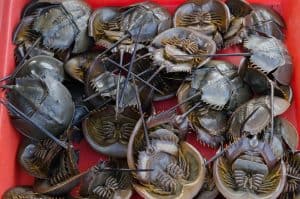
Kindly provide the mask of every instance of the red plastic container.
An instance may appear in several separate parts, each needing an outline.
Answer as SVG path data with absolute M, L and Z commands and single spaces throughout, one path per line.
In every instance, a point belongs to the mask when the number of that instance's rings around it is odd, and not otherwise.
M 293 58 L 294 68 L 294 75 L 292 84 L 294 91 L 294 101 L 290 109 L 283 117 L 288 118 L 300 131 L 300 120 L 296 119 L 300 117 L 300 111 L 297 110 L 300 108 L 300 24 L 300 0 L 248 0 L 249 2 L 260 3 L 271 6 L 284 16 L 287 26 L 286 39 L 286 43 Z M 1 105 L 0 110 L 0 184 L 0 197 L 9 188 L 18 185 L 28 185 L 33 182 L 33 178 L 28 176 L 18 165 L 16 159 L 17 150 L 21 137 L 12 126 L 5 108 Z M 1 63 L 0 78 L 12 72 L 15 66 L 13 53 L 14 47 L 12 43 L 12 34 L 19 20 L 23 8 L 30 0 L 0 0 L 0 57 Z M 81 154 L 80 165 L 80 170 L 85 170 L 91 165 L 95 164 L 102 157 L 95 152 L 83 141 L 79 146 Z M 137 0 L 125 0 L 121 1 L 115 0 L 85 0 L 94 8 L 105 6 L 122 6 L 137 2 Z M 167 7 L 172 13 L 178 5 L 184 2 L 184 0 L 155 0 L 155 2 Z M 212 155 L 212 150 L 196 144 L 195 137 L 192 133 L 187 140 L 197 147 L 206 158 Z M 176 103 L 175 99 L 155 104 L 158 110 L 164 109 L 171 105 Z M 236 57 L 233 62 L 238 63 Z M 1 97 L 4 97 L 2 92 Z

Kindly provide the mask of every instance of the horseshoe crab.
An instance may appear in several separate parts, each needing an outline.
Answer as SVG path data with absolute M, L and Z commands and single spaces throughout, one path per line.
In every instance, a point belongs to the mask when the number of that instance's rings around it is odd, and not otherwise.
M 117 50 L 124 49 L 125 52 L 132 53 L 133 51 L 133 43 L 136 42 L 138 43 L 138 49 L 144 48 L 146 43 L 148 43 L 158 34 L 171 27 L 171 16 L 167 10 L 156 4 L 151 2 L 144 2 L 136 4 L 121 8 L 113 7 L 106 7 L 96 10 L 91 16 L 89 23 L 89 35 L 94 38 L 97 44 L 106 48 L 110 48 L 113 46 L 113 42 L 119 42 L 122 44 L 117 47 L 111 50 Z
M 58 165 L 53 169 L 51 174 L 49 175 L 47 179 L 35 179 L 34 185 L 33 188 L 35 192 L 48 195 L 55 196 L 65 195 L 69 193 L 75 186 L 79 184 L 80 180 L 81 177 L 86 174 L 85 172 L 81 173 L 79 173 L 78 166 L 78 161 L 79 155 L 74 149 L 69 146 L 69 148 L 61 153 L 59 157 Z
M 131 186 L 130 182 L 131 177 L 129 173 L 121 172 L 102 172 L 101 169 L 104 168 L 115 168 L 115 164 L 111 162 L 107 163 L 108 162 L 102 162 L 100 166 L 93 168 L 83 179 L 82 184 L 80 188 L 80 195 L 81 197 L 93 199 L 93 198 L 112 199 L 122 198 L 123 199 L 127 199 L 131 198 L 132 194 Z
M 183 113 L 188 111 L 191 107 L 196 106 L 195 108 L 188 117 L 193 129 L 195 129 L 199 140 L 213 148 L 218 147 L 223 140 L 224 142 L 224 134 L 227 129 L 227 125 L 228 115 L 226 111 L 229 113 L 235 110 L 239 106 L 251 98 L 252 94 L 249 88 L 239 77 L 235 66 L 229 63 L 222 61 L 211 61 L 202 67 L 194 71 L 191 77 L 187 79 L 188 81 L 183 83 L 179 89 L 177 94 L 178 96 L 178 102 L 181 103 L 190 97 L 198 94 L 199 96 L 195 98 L 181 107 Z
M 68 196 L 62 196 L 54 197 L 41 194 L 39 194 L 33 191 L 32 187 L 28 186 L 17 186 L 19 187 L 15 187 L 6 191 L 3 196 L 3 199 L 13 199 L 17 198 L 36 199 L 71 199 L 74 197 Z
M 222 35 L 223 33 L 227 32 L 229 26 L 230 20 L 230 13 L 228 8 L 225 3 L 219 0 L 204 0 L 200 1 L 192 1 L 185 3 L 179 7 L 177 9 L 174 16 L 173 21 L 174 27 L 185 27 L 207 35 L 213 38 L 219 48 L 221 48 L 223 44 L 223 40 Z
M 276 81 L 274 81 L 274 78 L 271 73 L 269 76 L 267 73 L 263 72 L 252 65 L 251 65 L 250 61 L 246 58 L 245 58 L 241 60 L 240 67 L 240 74 L 243 79 L 252 89 L 256 94 L 261 95 L 269 95 L 271 90 L 271 81 L 274 87 L 274 94 L 279 97 L 283 98 L 291 102 L 293 98 L 293 92 L 292 88 L 288 85 L 283 85 Z M 283 73 L 281 73 L 281 76 L 286 75 Z
M 77 80 L 82 83 L 84 83 L 86 73 L 93 62 L 96 56 L 96 53 L 85 53 L 87 54 L 82 54 L 71 58 L 64 64 L 64 68 L 67 74 L 69 74 L 73 79 Z
M 48 49 L 54 49 L 54 51 L 64 51 L 71 47 L 73 53 L 79 53 L 88 49 L 90 41 L 87 34 L 88 21 L 91 11 L 90 7 L 83 1 L 73 0 L 59 1 L 39 0 L 31 3 L 23 12 L 23 19 L 17 30 L 14 39 L 15 43 L 19 44 L 27 40 L 30 41 L 32 37 L 35 38 L 41 38 L 42 46 Z
M 135 177 L 138 181 L 132 185 L 140 195 L 145 198 L 193 198 L 198 192 L 200 190 L 205 178 L 205 171 L 204 160 L 197 150 L 195 149 L 189 144 L 185 142 L 179 142 L 179 138 L 174 133 L 171 129 L 158 128 L 150 128 L 149 141 L 146 147 L 143 143 L 143 135 L 140 129 L 142 125 L 142 118 L 137 123 L 133 132 L 130 138 L 127 159 L 129 168 L 134 169 L 137 167 L 139 169 L 153 169 L 153 171 L 148 173 L 138 173 Z M 153 122 L 149 121 L 147 122 L 150 124 Z
M 165 68 L 167 72 L 190 72 L 194 68 L 198 68 L 202 66 L 211 59 L 208 57 L 198 57 L 188 56 L 191 55 L 214 54 L 216 51 L 216 46 L 214 41 L 205 35 L 196 31 L 185 28 L 178 27 L 170 29 L 160 34 L 152 41 L 150 50 L 153 54 L 153 58 L 154 64 L 160 66 L 160 70 Z
M 128 107 L 121 113 L 120 113 L 116 119 L 116 114 L 114 106 L 107 105 L 99 110 L 92 111 L 86 119 L 84 120 L 82 125 L 85 138 L 92 148 L 101 153 L 107 155 L 114 157 L 126 157 L 129 139 L 134 127 L 140 116 L 138 110 L 133 107 Z
M 285 27 L 285 23 L 281 16 L 275 11 L 267 6 L 256 4 L 251 5 L 251 6 L 253 10 L 252 11 L 249 15 L 245 16 L 245 24 L 246 28 L 250 33 L 251 34 L 263 34 L 270 37 L 274 37 L 280 40 L 284 40 L 284 35 L 283 30 Z
M 60 146 L 52 140 L 48 139 L 45 139 L 40 141 L 36 144 L 31 141 L 27 140 L 23 141 L 23 142 L 19 149 L 18 156 L 18 160 L 23 169 L 28 173 L 33 176 L 37 178 L 44 179 L 48 178 L 48 176 L 55 163 L 55 160 L 57 156 L 58 156 L 62 149 L 62 147 Z
M 235 141 L 237 140 L 246 134 L 257 135 L 264 132 L 269 126 L 271 122 L 271 115 L 270 96 L 262 96 L 264 97 L 255 98 L 249 101 L 238 108 L 236 110 L 232 115 L 230 120 L 228 132 L 230 138 Z M 283 99 L 278 97 L 274 97 L 274 117 L 282 114 L 289 108 L 290 104 L 289 102 Z
M 15 85 L 10 85 L 2 86 L 7 89 L 7 100 L 16 107 L 33 121 L 56 136 L 60 135 L 70 126 L 74 112 L 74 105 L 69 91 L 59 82 L 49 77 L 43 79 L 39 79 L 28 77 L 21 78 L 15 78 Z M 12 112 L 11 114 L 12 122 L 19 132 L 33 140 L 38 140 L 46 138 L 45 134 L 41 133 L 40 129 L 31 124 L 30 122 L 25 120 Z
M 60 61 L 52 57 L 43 55 L 39 55 L 32 58 L 28 60 L 21 66 L 20 65 L 20 70 L 16 69 L 17 73 L 14 73 L 14 77 L 12 78 L 28 77 L 28 76 L 41 78 L 50 77 L 56 80 L 61 82 L 64 80 L 64 76 L 63 63 Z
M 244 198 L 254 199 L 255 198 L 277 198 L 283 190 L 286 180 L 286 167 L 283 161 L 280 160 L 273 151 L 271 146 L 266 143 L 259 140 L 255 136 L 251 138 L 243 137 L 237 142 L 226 152 L 226 156 L 217 159 L 214 165 L 214 178 L 219 191 L 227 198 L 233 199 Z

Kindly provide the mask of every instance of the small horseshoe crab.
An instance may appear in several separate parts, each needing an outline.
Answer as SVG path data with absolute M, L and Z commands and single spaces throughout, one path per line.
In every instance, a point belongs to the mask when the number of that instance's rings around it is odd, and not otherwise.
M 81 53 L 88 49 L 90 42 L 87 34 L 88 20 L 90 16 L 91 10 L 89 6 L 84 1 L 78 0 L 55 1 L 45 0 L 39 0 L 31 3 L 23 12 L 23 18 L 16 30 L 14 40 L 16 44 L 21 44 L 24 42 L 35 40 L 41 40 L 42 48 L 55 52 L 67 51 L 71 49 L 72 53 Z M 36 43 L 33 47 L 41 42 Z
M 200 141 L 214 148 L 219 146 L 224 140 L 225 133 L 227 129 L 228 112 L 232 112 L 239 106 L 244 103 L 252 97 L 252 94 L 249 88 L 239 77 L 235 66 L 227 62 L 221 61 L 210 61 L 202 67 L 194 71 L 191 78 L 187 78 L 188 81 L 184 82 L 178 91 L 178 102 L 181 103 L 190 98 L 196 96 L 188 103 L 181 106 L 181 111 L 184 113 L 189 111 L 189 109 L 194 109 L 188 116 L 192 128 L 196 130 L 198 138 Z
M 167 10 L 156 4 L 151 2 L 143 2 L 141 3 L 135 4 L 125 7 L 120 8 L 114 7 L 106 7 L 96 10 L 91 16 L 89 23 L 89 35 L 95 39 L 96 44 L 104 47 L 109 49 L 113 46 L 114 42 L 122 43 L 116 48 L 111 49 L 117 51 L 121 49 L 130 54 L 133 52 L 133 43 L 137 41 L 138 45 L 137 50 L 144 48 L 147 43 L 151 42 L 156 35 L 171 27 L 171 16 Z
M 131 178 L 130 173 L 126 172 L 117 171 L 105 172 L 101 171 L 101 169 L 105 168 L 107 169 L 116 168 L 116 164 L 111 162 L 103 162 L 98 166 L 92 168 L 90 172 L 83 178 L 81 187 L 80 188 L 80 197 L 84 198 L 95 199 L 99 198 L 104 199 L 116 199 L 120 198 L 125 199 L 130 199 L 132 195 Z
M 210 54 L 214 54 L 216 51 L 216 45 L 214 41 L 207 36 L 203 34 L 187 28 L 178 27 L 170 29 L 160 34 L 152 41 L 150 50 L 153 55 L 153 60 L 154 64 L 160 66 L 159 70 L 166 69 L 167 72 L 191 72 L 193 68 L 198 68 L 202 66 L 210 60 L 210 57 L 206 56 L 201 57 L 201 55 Z M 195 55 L 199 55 L 199 57 L 194 57 Z
M 85 138 L 92 148 L 101 153 L 107 155 L 114 157 L 126 157 L 127 153 L 128 143 L 130 136 L 136 124 L 140 117 L 139 113 L 137 109 L 133 107 L 129 107 L 125 108 L 123 112 L 119 114 L 117 118 L 114 106 L 108 105 L 98 110 L 92 111 L 86 119 L 84 120 L 82 125 Z
M 219 48 L 221 48 L 223 44 L 223 40 L 222 35 L 223 33 L 227 32 L 229 26 L 230 20 L 230 13 L 228 8 L 225 3 L 219 0 L 203 0 L 199 1 L 195 0 L 196 1 L 190 1 L 178 7 L 175 13 L 173 20 L 174 27 L 185 27 L 196 31 L 209 36 L 214 40 Z
M 148 198 L 192 198 L 197 195 L 203 184 L 206 170 L 204 164 L 204 160 L 196 149 L 186 142 L 181 142 L 172 129 L 164 128 L 152 121 L 148 119 L 149 135 L 145 132 L 146 143 L 146 147 L 143 141 L 144 137 L 141 129 L 142 125 L 142 118 L 137 123 L 133 132 L 130 138 L 127 156 L 128 165 L 130 169 L 153 169 L 153 171 L 146 173 L 137 173 L 134 178 L 138 181 L 133 184 L 134 189 L 143 197 Z M 148 129 L 145 125 L 143 129 Z M 162 123 L 162 121 L 158 121 L 158 123 Z
M 251 137 L 244 137 L 232 145 L 226 152 L 225 157 L 222 157 L 216 160 L 214 164 L 214 177 L 216 185 L 224 197 L 232 199 L 245 198 L 253 199 L 262 198 L 266 199 L 277 198 L 283 190 L 286 182 L 286 167 L 280 156 L 274 151 L 272 146 L 267 143 L 260 140 L 255 136 Z

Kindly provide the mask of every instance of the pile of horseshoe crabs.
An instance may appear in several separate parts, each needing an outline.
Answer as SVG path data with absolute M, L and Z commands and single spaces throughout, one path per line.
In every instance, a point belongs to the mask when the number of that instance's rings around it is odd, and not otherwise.
M 23 137 L 16 160 L 23 170 L 35 178 L 33 185 L 12 187 L 4 194 L 3 199 L 33 199 L 94 198 L 105 199 L 130 198 L 137 194 L 144 198 L 160 199 L 216 198 L 221 195 L 229 199 L 249 199 L 300 198 L 300 154 L 298 150 L 298 134 L 296 128 L 287 120 L 280 116 L 289 109 L 293 99 L 293 91 L 290 85 L 293 69 L 291 57 L 284 43 L 285 23 L 279 14 L 268 6 L 249 3 L 245 0 L 193 0 L 182 3 L 172 15 L 166 8 L 151 2 L 143 2 L 123 7 L 102 7 L 93 10 L 86 2 L 79 0 L 34 0 L 25 7 L 14 33 L 16 67 L 12 74 L 1 79 L 1 88 L 6 95 L 0 101 L 7 108 L 13 125 Z M 86 141 L 94 151 L 108 157 L 85 170 L 79 170 L 80 149 L 77 143 Z M 189 136 L 202 146 L 214 149 L 212 157 L 205 157 L 186 140 Z M 178 104 L 158 111 L 154 104 L 177 98 Z M 221 58 L 241 57 L 241 63 L 237 66 Z M 239 48 L 239 53 L 219 53 L 232 47 Z

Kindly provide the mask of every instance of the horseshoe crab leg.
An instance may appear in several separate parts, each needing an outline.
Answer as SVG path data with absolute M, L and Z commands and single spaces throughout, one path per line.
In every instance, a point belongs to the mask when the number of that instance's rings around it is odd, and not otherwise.
M 269 141 L 269 143 L 272 143 L 273 139 L 274 131 L 274 85 L 272 81 L 270 80 L 269 80 L 271 88 L 270 107 L 271 105 L 271 133 Z
M 33 121 L 24 113 L 16 107 L 11 103 L 9 101 L 3 100 L 1 98 L 0 103 L 2 104 L 6 107 L 11 111 L 13 112 L 23 119 L 29 122 L 34 126 L 40 130 L 40 131 L 46 135 L 51 139 L 57 143 L 59 145 L 65 149 L 69 148 L 68 147 L 68 144 L 65 142 L 60 140 L 50 133 L 49 131 L 42 127 L 37 123 Z
M 145 138 L 147 146 L 148 149 L 150 146 L 150 142 L 148 134 L 148 131 L 146 123 L 144 116 L 140 99 L 138 88 L 136 84 L 134 77 L 133 79 L 133 84 L 135 91 L 136 98 L 138 106 L 138 107 L 141 117 L 144 130 Z
M 115 172 L 150 172 L 154 170 L 155 169 L 134 169 L 118 168 L 106 168 L 98 170 L 101 172 L 112 172 L 110 171 Z
M 300 181 L 300 177 L 295 176 L 287 174 L 285 175 L 288 177 L 294 179 L 298 181 Z
M 201 95 L 201 92 L 198 92 L 196 93 L 192 96 L 189 97 L 180 103 L 179 103 L 172 107 L 162 112 L 157 114 L 157 116 L 161 114 L 163 114 L 171 112 L 176 110 L 177 108 L 193 99 L 196 97 Z
M 121 70 L 119 70 L 117 83 L 116 94 L 116 103 L 115 110 L 116 108 L 115 113 L 116 115 L 115 116 L 116 120 L 118 118 L 119 110 L 119 102 L 120 88 L 121 72 Z M 124 53 L 124 49 L 121 49 L 120 52 L 120 64 L 122 67 L 123 63 Z
M 176 57 L 222 57 L 237 56 L 249 57 L 252 56 L 252 53 L 227 53 L 223 54 L 202 54 L 196 55 L 190 54 L 192 55 L 173 55 Z

